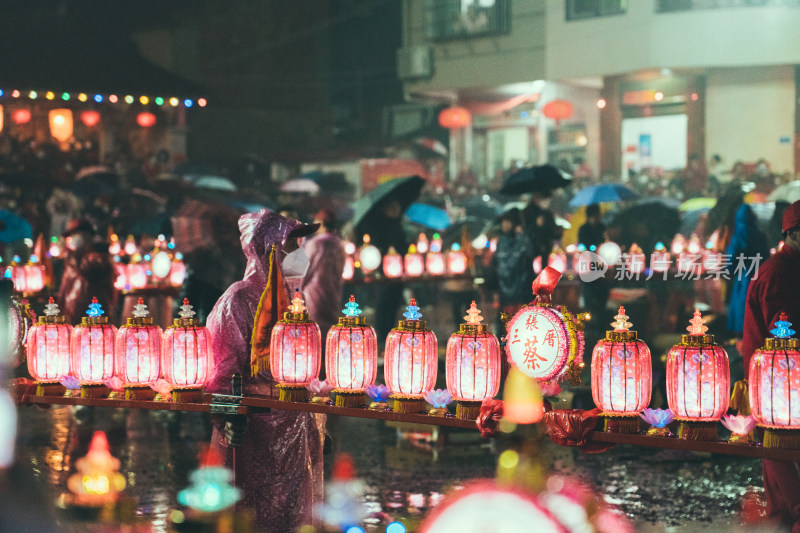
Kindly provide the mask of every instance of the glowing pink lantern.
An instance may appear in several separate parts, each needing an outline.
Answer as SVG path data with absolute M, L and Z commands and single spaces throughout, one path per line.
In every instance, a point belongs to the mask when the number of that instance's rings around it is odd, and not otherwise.
M 186 266 L 182 259 L 182 254 L 176 253 L 170 265 L 169 280 L 171 286 L 178 287 L 182 286 L 186 276 Z
M 418 239 L 416 246 L 418 253 L 424 254 L 428 252 L 429 248 L 429 242 L 427 237 L 425 233 L 420 233 Z
M 550 253 L 548 260 L 548 266 L 555 269 L 562 273 L 566 272 L 567 268 L 567 255 L 563 250 L 557 249 Z
M 342 276 L 344 280 L 352 280 L 355 272 L 355 267 L 354 260 L 352 256 L 346 256 Z
M 413 297 L 404 314 L 405 320 L 401 320 L 396 328 L 393 328 L 387 336 L 385 350 L 384 377 L 387 386 L 392 393 L 392 397 L 395 401 L 394 410 L 401 413 L 418 412 L 425 410 L 425 401 L 422 397 L 425 393 L 434 388 L 437 374 L 438 362 L 438 350 L 436 335 L 427 328 L 425 322 L 420 320 L 421 315 Z
M 147 267 L 146 263 L 129 263 L 127 266 L 127 283 L 131 289 L 143 289 L 147 287 L 148 282 Z
M 676 419 L 682 422 L 679 433 L 682 438 L 698 440 L 714 440 L 717 434 L 716 423 L 729 407 L 730 377 L 728 357 L 723 347 L 715 343 L 713 335 L 706 335 L 707 329 L 699 310 L 695 310 L 694 317 L 690 320 L 689 335 L 684 334 L 680 343 L 674 346 L 667 355 L 666 369 L 667 397 L 669 407 Z
M 387 254 L 383 258 L 383 273 L 389 278 L 400 278 L 403 274 L 403 258 L 396 251 L 394 247 L 390 247 Z
M 479 415 L 481 402 L 486 399 L 493 398 L 499 390 L 501 369 L 501 363 L 499 343 L 496 337 L 487 331 L 487 326 L 481 323 L 483 319 L 474 300 L 464 318 L 468 322 L 461 324 L 458 332 L 453 334 L 448 341 L 446 353 L 446 376 L 447 388 L 457 402 L 456 417 L 464 419 L 475 419 Z
M 133 310 L 133 317 L 128 318 L 126 323 L 117 330 L 115 351 L 116 357 L 116 373 L 122 380 L 125 385 L 125 396 L 129 399 L 150 399 L 155 395 L 155 391 L 150 388 L 149 384 L 154 382 L 160 377 L 160 370 L 162 346 L 162 331 L 160 327 L 153 325 L 153 319 L 140 297 Z
M 795 333 L 785 313 L 781 313 L 772 330 L 773 337 L 765 339 L 765 346 L 755 351 L 749 366 L 749 393 L 751 412 L 760 426 L 766 428 L 763 443 L 765 447 L 800 448 L 800 443 L 796 433 L 786 430 L 800 430 L 800 339 L 792 337 Z
M 417 252 L 417 247 L 413 244 L 409 246 L 408 254 L 405 255 L 404 262 L 405 270 L 408 276 L 413 277 L 419 277 L 424 271 L 424 262 L 423 255 Z
M 86 315 L 83 317 L 81 323 L 73 328 L 71 339 L 71 359 L 70 372 L 77 378 L 81 385 L 81 397 L 102 397 L 108 393 L 102 381 L 110 379 L 114 376 L 115 344 L 116 328 L 108 323 L 108 319 L 97 299 L 93 298 Z
M 127 266 L 119 261 L 119 257 L 114 257 L 114 264 L 116 277 L 115 279 L 114 286 L 117 290 L 122 291 L 127 290 L 129 286 L 127 270 Z
M 318 378 L 321 366 L 321 336 L 319 326 L 310 319 L 303 301 L 298 290 L 283 318 L 273 328 L 270 341 L 270 370 L 280 389 L 280 399 L 286 401 L 304 401 L 308 399 L 308 392 L 306 387 L 312 379 Z
M 172 388 L 172 396 L 175 401 L 188 401 L 202 398 L 202 389 L 210 376 L 212 368 L 212 339 L 208 329 L 201 325 L 187 299 L 184 299 L 179 312 L 179 317 L 164 331 L 162 351 L 162 368 L 164 379 Z
M 119 255 L 122 251 L 122 245 L 119 240 L 119 238 L 116 234 L 112 234 L 111 238 L 111 242 L 109 246 L 109 253 L 114 256 Z
M 366 322 L 352 294 L 343 311 L 345 316 L 340 316 L 337 325 L 331 327 L 327 334 L 325 361 L 327 380 L 334 388 L 336 396 L 336 405 L 344 407 L 358 407 L 366 403 L 365 387 L 375 384 L 377 373 L 377 361 L 378 353 L 376 332 Z
M 634 274 L 640 274 L 644 271 L 646 258 L 641 248 L 634 242 L 630 247 L 627 260 L 625 265 L 628 271 Z
M 648 346 L 641 340 L 637 338 L 637 332 L 628 330 L 632 326 L 622 305 L 612 324 L 614 331 L 606 331 L 606 336 L 596 344 L 593 351 L 591 367 L 592 393 L 595 404 L 603 411 L 606 431 L 625 433 L 635 433 L 639 427 L 639 412 L 646 408 L 650 402 L 652 379 L 651 356 Z
M 659 242 L 655 245 L 655 249 L 651 255 L 650 264 L 651 270 L 655 272 L 666 272 L 669 270 L 671 259 L 670 255 L 663 243 Z
M 467 264 L 467 260 L 466 256 L 458 243 L 454 243 L 451 247 L 451 249 L 447 256 L 448 270 L 450 274 L 460 275 L 466 273 Z
M 441 275 L 445 273 L 445 263 L 443 253 L 439 251 L 430 251 L 426 256 L 425 260 L 426 264 L 426 269 L 429 274 L 434 275 Z
M 63 393 L 63 387 L 58 382 L 69 373 L 70 357 L 70 340 L 72 328 L 61 314 L 57 305 L 51 296 L 44 310 L 44 315 L 38 317 L 38 322 L 32 326 L 28 334 L 26 348 L 28 370 L 33 378 L 38 381 L 37 395 L 45 395 L 52 393 L 59 394 Z

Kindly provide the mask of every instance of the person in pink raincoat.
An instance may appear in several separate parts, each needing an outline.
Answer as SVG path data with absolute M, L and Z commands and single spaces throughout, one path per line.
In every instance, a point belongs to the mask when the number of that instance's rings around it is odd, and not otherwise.
M 238 419 L 215 419 L 212 445 L 235 472 L 235 482 L 243 491 L 242 505 L 254 511 L 257 531 L 282 532 L 295 531 L 300 525 L 312 523 L 312 507 L 322 500 L 323 467 L 322 454 L 324 417 L 306 412 L 274 410 L 270 413 L 247 416 L 246 428 Z M 247 263 L 243 279 L 231 285 L 217 302 L 206 323 L 213 340 L 214 370 L 206 391 L 214 393 L 230 393 L 232 375 L 241 374 L 244 395 L 273 396 L 272 377 L 264 374 L 251 375 L 251 339 L 257 307 L 267 284 L 269 253 L 274 243 L 279 261 L 296 243 L 296 238 L 313 233 L 317 228 L 266 210 L 245 215 L 239 218 L 240 239 Z

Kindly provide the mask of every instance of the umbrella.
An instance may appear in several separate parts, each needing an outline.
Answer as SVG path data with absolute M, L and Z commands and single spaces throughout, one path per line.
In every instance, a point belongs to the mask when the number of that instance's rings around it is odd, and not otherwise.
M 221 176 L 206 175 L 202 176 L 190 178 L 196 188 L 234 192 L 238 190 L 238 187 L 229 179 Z
M 377 209 L 388 201 L 393 200 L 398 202 L 403 213 L 419 195 L 426 181 L 417 175 L 408 177 L 391 179 L 380 184 L 353 204 L 354 213 L 353 218 L 353 226 L 357 227 L 363 223 L 375 213 Z
M 773 190 L 767 197 L 767 200 L 772 202 L 777 201 L 784 201 L 790 203 L 800 200 L 800 180 L 796 180 L 782 185 Z
M 316 194 L 320 188 L 318 184 L 311 179 L 305 178 L 297 178 L 288 181 L 281 185 L 280 191 L 284 192 Z
M 451 218 L 445 210 L 431 205 L 420 203 L 412 203 L 406 211 L 405 216 L 408 220 L 417 224 L 436 230 L 444 230 L 450 226 L 452 222 Z
M 76 181 L 91 177 L 95 178 L 118 179 L 118 175 L 109 167 L 102 165 L 95 165 L 82 168 L 75 176 Z
M 0 210 L 0 238 L 0 242 L 4 242 L 8 243 L 17 242 L 27 238 L 32 240 L 33 234 L 32 227 L 28 221 L 16 214 L 6 210 Z
M 442 232 L 442 238 L 445 246 L 448 247 L 452 244 L 461 241 L 463 229 L 466 228 L 468 237 L 471 241 L 481 234 L 486 232 L 492 224 L 492 222 L 474 217 L 466 217 L 455 222 Z
M 438 140 L 431 138 L 425 137 L 421 137 L 414 140 L 414 144 L 430 151 L 437 155 L 444 157 L 448 157 L 448 150 L 442 142 Z
M 99 165 L 84 168 L 76 174 L 76 179 L 70 187 L 71 191 L 77 196 L 87 198 L 113 194 L 119 189 L 119 175 L 107 167 Z
M 713 208 L 717 202 L 717 198 L 697 197 L 688 200 L 680 204 L 679 211 L 683 212 L 706 209 L 707 210 Z
M 572 182 L 572 177 L 568 174 L 549 164 L 522 168 L 509 176 L 505 181 L 498 193 L 509 195 L 517 195 L 525 193 L 538 192 L 549 193 L 556 189 L 564 187 L 568 185 Z
M 644 250 L 652 250 L 657 242 L 670 242 L 679 230 L 681 223 L 678 210 L 660 203 L 648 202 L 641 202 L 615 213 L 609 213 L 610 219 L 608 226 L 610 238 L 621 246 L 627 247 L 635 242 Z
M 219 246 L 223 235 L 235 235 L 237 231 L 238 219 L 243 211 L 223 203 L 209 202 L 196 198 L 189 198 L 184 202 L 171 219 L 173 235 L 176 242 L 176 247 L 184 253 L 188 253 L 201 248 L 211 248 Z
M 616 183 L 605 183 L 589 186 L 584 188 L 575 195 L 569 203 L 569 207 L 575 207 L 601 203 L 604 202 L 617 202 L 625 200 L 634 199 L 638 197 L 637 193 L 625 185 Z
M 495 200 L 486 195 L 483 197 L 474 197 L 467 200 L 462 204 L 459 205 L 464 209 L 467 217 L 473 217 L 487 221 L 495 219 L 502 211 L 502 206 Z

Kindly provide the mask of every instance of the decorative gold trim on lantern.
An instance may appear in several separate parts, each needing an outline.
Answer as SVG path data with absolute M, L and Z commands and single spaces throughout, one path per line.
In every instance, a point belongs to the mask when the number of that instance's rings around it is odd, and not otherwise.
M 637 331 L 611 331 L 607 330 L 606 333 L 605 340 L 615 342 L 633 342 L 637 340 Z
M 279 319 L 279 323 L 289 324 L 312 323 L 309 317 L 309 314 L 305 312 L 297 313 L 287 311 L 283 313 L 284 318 L 280 320 Z
M 341 389 L 334 389 L 333 391 L 335 395 L 335 404 L 337 407 L 356 408 L 367 406 L 367 397 L 366 392 Z
M 681 342 L 676 346 L 683 347 L 710 347 L 715 345 L 714 339 L 714 335 L 701 335 L 703 336 L 695 335 L 685 334 L 681 336 Z
M 102 384 L 82 384 L 80 387 L 80 398 L 104 398 L 108 396 L 111 390 L 106 386 Z
M 171 391 L 172 400 L 177 403 L 195 403 L 202 402 L 204 393 L 203 387 L 174 387 Z
M 795 449 L 800 449 L 800 430 L 796 430 L 769 428 L 764 429 L 763 447 L 768 448 Z
M 401 414 L 413 414 L 425 412 L 427 403 L 423 398 L 417 396 L 405 395 L 401 395 L 391 395 L 390 399 L 394 400 L 394 412 Z
M 168 329 L 173 328 L 179 328 L 196 327 L 200 326 L 200 321 L 196 318 L 184 318 L 175 318 L 172 325 L 168 326 Z
M 46 324 L 66 324 L 66 317 L 63 315 L 55 315 L 51 316 L 45 315 L 41 315 L 37 317 L 37 324 L 41 325 Z
M 101 325 L 108 324 L 108 316 L 99 316 L 93 317 L 85 316 L 82 317 L 80 326 L 84 326 Z
M 309 397 L 309 391 L 302 385 L 282 383 L 278 383 L 277 386 L 279 390 L 279 401 L 296 402 L 307 402 Z
M 456 406 L 456 416 L 458 419 L 469 420 L 475 420 L 480 414 L 481 402 L 477 401 L 457 401 Z
M 677 435 L 680 438 L 686 440 L 711 441 L 718 439 L 717 428 L 717 422 L 693 421 L 681 420 Z
M 765 338 L 765 346 L 760 350 L 782 350 L 795 349 L 795 350 L 800 348 L 800 339 L 794 338 Z
M 458 334 L 465 335 L 476 335 L 483 334 L 487 333 L 487 324 L 472 324 L 462 323 L 458 332 Z
M 36 396 L 63 396 L 66 391 L 66 387 L 58 382 L 44 382 L 38 381 L 37 383 Z
M 624 434 L 631 434 L 638 433 L 640 429 L 640 417 L 636 416 L 618 415 L 610 413 L 601 413 L 604 420 L 604 432 Z
M 363 327 L 367 325 L 365 317 L 357 316 L 359 317 L 339 316 L 337 326 L 342 327 Z
M 399 320 L 396 330 L 403 332 L 424 332 L 429 331 L 426 327 L 426 322 L 422 320 Z
M 124 388 L 125 393 L 123 398 L 130 400 L 153 400 L 156 395 L 156 391 L 151 388 L 147 385 L 126 385 Z
M 121 325 L 120 328 L 142 327 L 153 326 L 153 317 L 128 317 L 125 324 Z

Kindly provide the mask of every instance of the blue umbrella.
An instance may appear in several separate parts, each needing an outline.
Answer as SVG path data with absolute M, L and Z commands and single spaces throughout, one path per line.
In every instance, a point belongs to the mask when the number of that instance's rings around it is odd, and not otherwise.
M 412 203 L 405 213 L 405 217 L 410 221 L 435 230 L 444 230 L 452 224 L 452 221 L 445 210 L 427 204 L 417 203 Z
M 33 234 L 32 227 L 28 221 L 21 217 L 7 210 L 0 210 L 0 238 L 0 242 L 4 242 L 9 243 L 21 241 L 27 238 L 32 240 Z
M 593 185 L 586 187 L 577 193 L 569 203 L 569 207 L 575 207 L 600 203 L 605 202 L 616 202 L 630 199 L 634 199 L 639 196 L 636 192 L 624 185 L 615 183 L 603 184 Z

